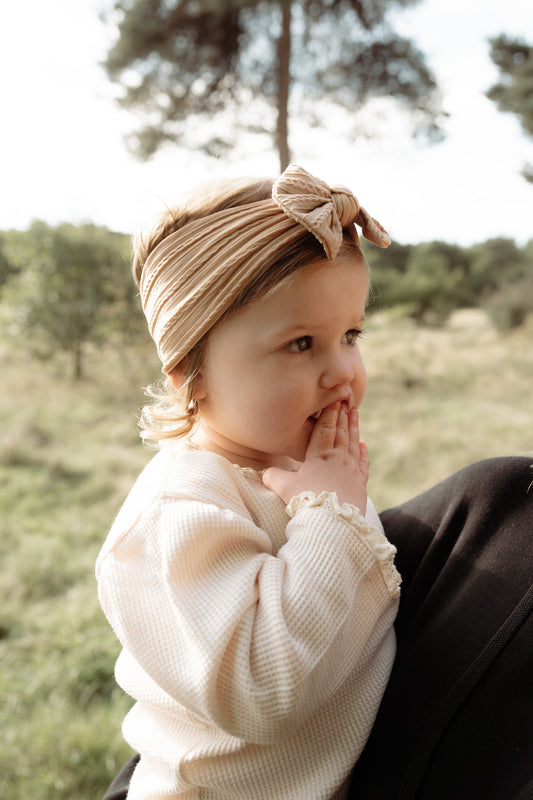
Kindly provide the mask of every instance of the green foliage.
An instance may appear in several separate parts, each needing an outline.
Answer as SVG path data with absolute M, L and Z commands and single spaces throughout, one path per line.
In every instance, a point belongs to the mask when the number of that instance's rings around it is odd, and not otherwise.
M 507 331 L 523 326 L 527 321 L 528 317 L 533 314 L 533 288 L 531 277 L 533 270 L 533 242 L 524 248 L 519 248 L 513 240 L 499 237 L 475 246 L 470 249 L 472 300 L 487 311 L 497 329 Z
M 10 262 L 16 266 L 16 273 L 8 280 L 2 295 L 10 332 L 22 338 L 33 354 L 45 360 L 58 351 L 68 352 L 72 356 L 74 376 L 78 379 L 83 375 L 83 350 L 87 344 L 101 342 L 114 331 L 125 328 L 126 321 L 134 323 L 129 329 L 135 330 L 135 321 L 139 317 L 134 300 L 134 289 L 128 267 L 129 254 L 127 237 L 89 224 L 80 226 L 64 224 L 54 228 L 36 220 L 25 234 L 12 235 L 8 251 Z
M 530 317 L 533 318 L 533 283 L 529 276 L 514 283 L 500 286 L 498 290 L 488 297 L 484 306 L 497 329 L 503 332 L 507 332 L 525 325 Z
M 530 289 L 533 266 L 533 240 L 521 249 L 512 239 L 500 237 L 468 248 L 437 241 L 415 245 L 403 245 L 394 243 L 386 250 L 365 246 L 365 253 L 370 264 L 372 283 L 370 311 L 384 310 L 425 324 L 442 325 L 454 310 L 464 308 L 482 308 L 488 311 L 498 328 L 508 330 L 525 324 L 529 315 L 533 313 L 533 301 Z
M 459 246 L 437 241 L 412 246 L 394 244 L 375 259 L 374 250 L 370 256 L 373 284 L 380 297 L 382 308 L 396 308 L 404 315 L 417 321 L 432 324 L 441 324 L 453 310 L 466 305 L 469 287 L 469 267 L 467 254 Z M 391 257 L 388 264 L 389 253 Z
M 442 323 L 456 307 L 460 307 L 464 304 L 465 286 L 465 268 L 460 247 L 440 242 L 433 242 L 421 245 L 414 250 L 408 263 L 402 286 L 411 297 L 414 308 L 412 316 L 419 321 Z
M 316 122 L 316 99 L 339 106 L 351 113 L 370 97 L 395 98 L 412 113 L 416 130 L 434 138 L 440 134 L 435 80 L 420 51 L 408 40 L 396 35 L 387 17 L 397 7 L 411 6 L 419 0 L 385 0 L 379 3 L 363 3 L 340 0 L 332 3 L 322 0 L 232 1 L 187 3 L 183 0 L 115 0 L 106 19 L 117 27 L 118 35 L 104 63 L 110 79 L 121 87 L 120 104 L 142 114 L 143 123 L 131 139 L 132 149 L 141 158 L 148 158 L 166 142 L 180 142 L 218 154 L 222 148 L 232 146 L 239 130 L 246 129 L 275 135 L 282 170 L 289 160 L 287 133 L 288 111 Z
M 514 283 L 518 281 L 533 269 L 533 250 L 529 255 L 526 248 L 520 249 L 512 239 L 502 237 L 498 237 L 472 247 L 469 252 L 470 263 L 471 295 L 472 302 L 481 297 L 487 297 L 498 291 L 501 285 Z
M 0 233 L 0 291 L 9 278 L 15 271 L 15 269 L 8 257 L 6 251 L 6 241 L 9 237 L 9 233 Z
M 500 110 L 517 115 L 525 132 L 529 135 L 533 135 L 533 45 L 529 45 L 522 39 L 512 38 L 503 34 L 490 40 L 490 54 L 491 58 L 500 71 L 500 81 L 489 89 L 487 96 L 496 103 Z
M 370 267 L 371 286 L 370 309 L 379 310 L 402 302 L 402 295 L 395 292 L 406 271 L 412 249 L 412 245 L 403 245 L 393 241 L 387 249 L 371 247 L 363 240 L 361 244 Z
M 492 86 L 487 93 L 488 97 L 493 100 L 501 111 L 513 113 L 517 116 L 525 133 L 529 136 L 533 136 L 533 45 L 528 45 L 524 39 L 513 38 L 503 34 L 490 40 L 490 57 L 501 72 L 499 82 Z M 532 165 L 525 165 L 523 172 L 525 178 L 533 183 L 533 169 Z

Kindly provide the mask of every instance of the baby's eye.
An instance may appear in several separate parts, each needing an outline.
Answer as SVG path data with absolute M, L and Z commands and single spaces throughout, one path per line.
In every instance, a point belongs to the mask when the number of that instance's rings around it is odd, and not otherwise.
M 303 336 L 290 342 L 286 346 L 286 351 L 293 353 L 298 353 L 303 352 L 307 350 L 311 347 L 312 340 L 312 336 Z
M 344 335 L 343 339 L 343 343 L 348 344 L 346 345 L 352 346 L 356 343 L 357 339 L 363 334 L 363 330 L 357 329 L 349 329 Z

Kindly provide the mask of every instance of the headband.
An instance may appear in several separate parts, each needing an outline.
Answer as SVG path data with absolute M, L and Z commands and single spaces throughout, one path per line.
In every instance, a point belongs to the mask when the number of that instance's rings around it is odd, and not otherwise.
M 150 333 L 156 344 L 164 373 L 169 374 L 224 314 L 252 280 L 268 270 L 269 265 L 301 236 L 302 227 L 312 233 L 322 245 L 327 258 L 334 261 L 342 244 L 343 229 L 348 229 L 355 240 L 359 242 L 355 223 L 361 227 L 363 236 L 380 247 L 387 247 L 391 241 L 385 229 L 361 207 L 353 194 L 342 186 L 329 186 L 297 165 L 290 165 L 274 183 L 271 198 L 239 206 L 226 208 L 190 222 L 166 236 L 148 256 L 143 266 L 139 285 L 142 304 Z

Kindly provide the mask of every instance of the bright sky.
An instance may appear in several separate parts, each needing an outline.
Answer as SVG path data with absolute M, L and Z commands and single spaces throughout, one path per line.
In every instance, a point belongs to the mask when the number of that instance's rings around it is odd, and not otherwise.
M 123 139 L 132 118 L 115 106 L 110 85 L 99 65 L 109 44 L 108 35 L 98 18 L 99 0 L 11 0 L 0 7 L 0 64 L 2 103 L 0 137 L 0 230 L 26 227 L 34 218 L 53 223 L 90 221 L 129 233 L 175 198 L 182 189 L 219 175 L 278 174 L 277 154 L 265 150 L 263 139 L 229 161 L 207 161 L 199 155 L 173 147 L 146 164 L 137 163 L 127 152 Z M 305 133 L 293 128 L 293 160 L 328 181 L 348 185 L 372 214 L 402 243 L 440 239 L 466 245 L 497 236 L 513 237 L 521 245 L 533 237 L 533 187 L 519 175 L 524 162 L 533 162 L 533 140 L 525 138 L 515 117 L 501 113 L 483 94 L 498 78 L 489 56 L 488 37 L 504 32 L 533 40 L 533 5 L 530 0 L 423 0 L 417 8 L 398 15 L 397 29 L 416 40 L 437 75 L 449 116 L 447 142 L 431 147 L 411 142 L 393 123 L 386 138 L 370 141 L 359 138 L 349 142 L 333 134 Z

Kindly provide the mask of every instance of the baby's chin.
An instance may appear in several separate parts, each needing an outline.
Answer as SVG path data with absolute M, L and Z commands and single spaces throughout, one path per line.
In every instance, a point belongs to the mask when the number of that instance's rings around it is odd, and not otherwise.
M 305 459 L 309 443 L 310 435 L 306 442 L 301 445 L 295 445 L 289 449 L 286 454 L 280 457 L 280 459 L 285 459 L 289 465 L 286 468 L 298 469 L 301 464 Z
M 286 450 L 275 453 L 265 454 L 265 458 L 268 463 L 268 466 L 277 467 L 284 469 L 293 471 L 298 469 L 305 458 L 308 446 L 308 441 L 300 443 L 292 443 Z

